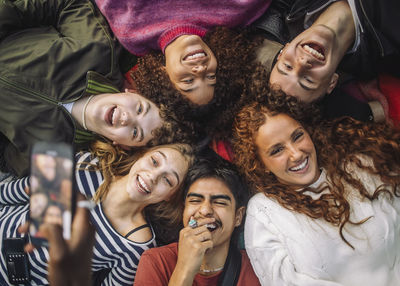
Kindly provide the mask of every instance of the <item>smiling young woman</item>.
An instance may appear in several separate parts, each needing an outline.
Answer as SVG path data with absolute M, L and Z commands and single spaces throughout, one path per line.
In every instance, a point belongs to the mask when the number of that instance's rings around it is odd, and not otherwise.
M 76 155 L 77 165 L 75 171 L 76 185 L 80 193 L 84 195 L 89 201 L 93 199 L 97 203 L 94 208 L 90 210 L 90 221 L 96 231 L 96 236 L 93 250 L 92 265 L 93 276 L 97 286 L 109 283 L 113 285 L 133 285 L 137 265 L 144 250 L 156 246 L 158 242 L 169 241 L 165 234 L 169 231 L 171 225 L 176 226 L 181 219 L 179 210 L 176 206 L 181 202 L 183 195 L 181 186 L 194 159 L 192 148 L 186 144 L 178 144 L 162 145 L 141 151 L 130 155 L 117 150 L 111 145 L 100 141 L 93 144 L 91 152 L 81 152 Z M 1 218 L 0 224 L 5 232 L 3 237 L 21 237 L 16 228 L 27 221 L 29 206 L 29 197 L 25 190 L 28 185 L 28 179 L 24 178 L 1 185 L 2 198 L 0 203 L 5 207 L 0 210 Z M 47 284 L 47 268 L 48 248 L 41 247 L 28 254 L 31 263 L 37 267 L 30 267 L 32 284 Z M 7 285 L 8 280 L 5 272 L 0 277 L 0 284 Z M 1 264 L 3 269 L 7 269 L 2 255 Z
M 243 108 L 236 118 L 234 149 L 236 162 L 246 176 L 256 193 L 249 201 L 245 226 L 245 240 L 246 248 L 256 273 L 262 284 L 331 285 L 396 285 L 400 282 L 400 245 L 396 239 L 400 234 L 400 188 L 400 131 L 384 124 L 365 124 L 345 116 L 330 122 L 324 122 L 312 127 L 305 124 L 301 109 L 295 98 L 278 93 L 270 92 L 264 105 L 255 102 Z

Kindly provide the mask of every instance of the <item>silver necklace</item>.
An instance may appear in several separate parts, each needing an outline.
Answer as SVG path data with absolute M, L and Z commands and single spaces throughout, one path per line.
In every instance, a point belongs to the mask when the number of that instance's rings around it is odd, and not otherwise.
M 213 269 L 200 269 L 201 272 L 206 273 L 217 272 L 223 269 L 225 267 L 223 266 Z
M 85 119 L 85 115 L 86 109 L 90 100 L 91 100 L 94 95 L 91 95 L 87 100 L 83 108 L 82 119 L 82 124 L 85 130 L 88 130 L 86 124 Z

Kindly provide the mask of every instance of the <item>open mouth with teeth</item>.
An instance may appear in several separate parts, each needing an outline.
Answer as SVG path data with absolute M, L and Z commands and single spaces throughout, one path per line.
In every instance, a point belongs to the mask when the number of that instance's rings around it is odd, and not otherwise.
M 152 192 L 149 189 L 149 188 L 144 180 L 138 175 L 137 178 L 137 185 L 139 189 L 139 193 L 140 192 L 144 194 L 149 194 Z
M 315 58 L 320 61 L 324 61 L 325 59 L 325 53 L 324 49 L 320 45 L 313 43 L 309 43 L 307 44 L 303 44 L 302 46 L 305 51 L 310 54 Z
M 296 166 L 289 168 L 289 171 L 294 172 L 300 172 L 304 170 L 305 170 L 308 165 L 309 158 L 307 157 L 306 156 L 305 160 Z
M 222 225 L 221 224 L 221 223 L 217 221 L 213 223 L 206 224 L 207 229 L 211 232 L 213 232 Z
M 117 107 L 115 105 L 114 107 L 110 108 L 106 114 L 105 118 L 106 122 L 110 125 L 114 125 L 114 118 L 115 112 Z
M 184 57 L 183 60 L 184 61 L 193 61 L 207 57 L 207 55 L 205 51 L 203 50 L 198 50 L 191 52 Z

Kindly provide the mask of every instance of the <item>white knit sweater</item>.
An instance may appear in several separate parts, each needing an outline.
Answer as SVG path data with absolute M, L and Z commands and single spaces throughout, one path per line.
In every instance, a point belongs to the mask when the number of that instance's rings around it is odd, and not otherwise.
M 367 199 L 361 199 L 354 189 L 348 188 L 348 199 L 351 205 L 351 220 L 355 222 L 371 216 L 369 220 L 360 225 L 346 224 L 343 232 L 346 239 L 355 249 L 350 248 L 340 237 L 338 228 L 321 219 L 312 219 L 306 215 L 287 210 L 273 200 L 260 193 L 252 197 L 248 206 L 245 227 L 245 246 L 254 269 L 262 285 L 303 285 L 312 286 L 337 285 L 360 286 L 389 286 L 400 285 L 400 198 L 391 199 L 386 195 L 380 195 L 378 199 L 371 202 Z M 359 177 L 371 194 L 381 183 L 380 178 L 367 175 L 353 168 L 354 175 Z M 312 185 L 315 187 L 327 181 L 323 171 L 318 181 Z

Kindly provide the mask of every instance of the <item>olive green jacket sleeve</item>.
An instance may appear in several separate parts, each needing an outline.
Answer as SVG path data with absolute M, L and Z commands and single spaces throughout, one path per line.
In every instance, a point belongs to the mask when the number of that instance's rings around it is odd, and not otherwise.
M 5 153 L 7 165 L 19 175 L 26 175 L 29 168 L 29 152 L 36 141 L 51 141 L 73 143 L 76 136 L 77 124 L 63 106 L 64 103 L 73 102 L 83 95 L 87 85 L 88 72 L 91 71 L 103 76 L 115 87 L 120 88 L 123 80 L 118 64 L 120 46 L 111 31 L 106 21 L 94 4 L 88 0 L 0 0 L 0 131 L 11 141 Z

